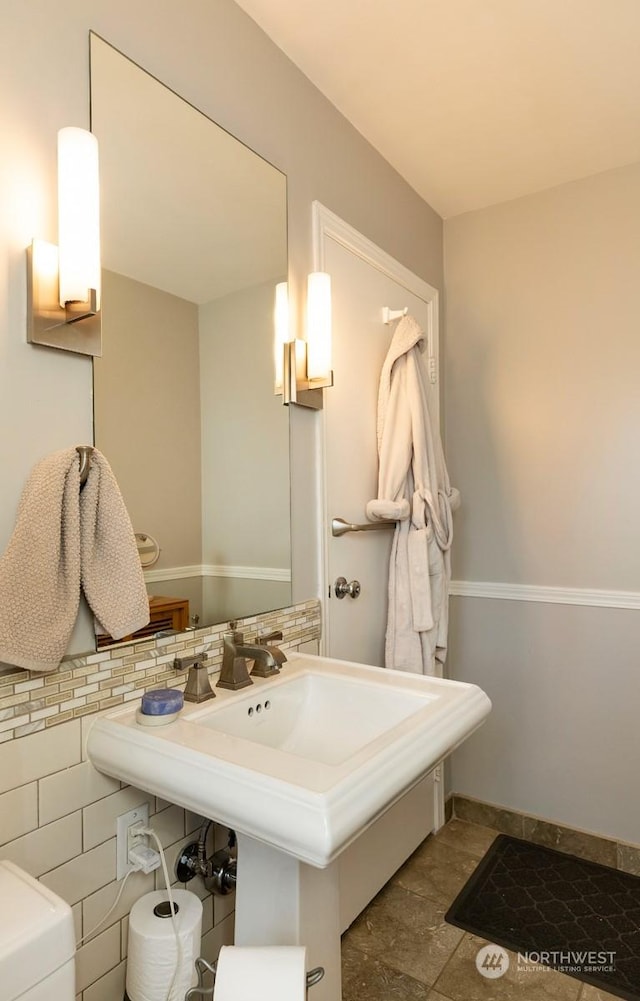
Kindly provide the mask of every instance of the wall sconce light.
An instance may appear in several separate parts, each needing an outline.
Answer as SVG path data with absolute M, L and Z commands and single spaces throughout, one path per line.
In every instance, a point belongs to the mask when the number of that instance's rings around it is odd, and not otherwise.
M 27 340 L 32 343 L 95 356 L 102 355 L 100 304 L 101 284 L 98 147 L 96 138 L 86 130 L 70 127 L 58 132 L 58 227 L 59 247 L 41 240 L 34 240 L 28 251 L 28 289 Z
M 306 310 L 306 340 L 292 339 L 290 335 L 287 283 L 276 285 L 275 324 L 275 394 L 283 396 L 284 405 L 294 404 L 314 409 L 322 409 L 323 403 L 322 389 L 333 386 L 333 373 L 331 369 L 331 294 L 330 275 L 321 271 L 308 275 Z

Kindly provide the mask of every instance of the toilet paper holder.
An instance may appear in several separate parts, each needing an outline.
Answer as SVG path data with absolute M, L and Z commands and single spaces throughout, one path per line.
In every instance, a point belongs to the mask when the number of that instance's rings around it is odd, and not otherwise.
M 185 1001 L 198 1001 L 198 999 L 212 999 L 215 984 L 216 968 L 216 964 L 211 964 L 201 957 L 196 959 L 195 964 L 198 980 L 198 984 L 188 990 L 185 996 Z M 311 987 L 318 983 L 323 979 L 325 971 L 323 967 L 317 967 L 306 973 L 306 984 L 307 990 Z M 204 982 L 206 974 L 210 974 L 212 978 L 212 982 L 210 987 L 206 987 Z

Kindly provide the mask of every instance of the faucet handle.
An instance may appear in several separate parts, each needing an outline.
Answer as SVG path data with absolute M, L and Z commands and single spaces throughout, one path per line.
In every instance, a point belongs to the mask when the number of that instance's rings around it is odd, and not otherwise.
M 174 669 L 183 670 L 188 667 L 189 671 L 184 692 L 184 701 L 199 703 L 215 697 L 215 693 L 212 690 L 206 665 L 206 654 L 203 652 L 196 655 L 182 658 L 176 657 L 174 661 Z
M 192 656 L 180 657 L 176 656 L 173 663 L 173 666 L 176 671 L 181 671 L 193 667 L 198 667 L 204 665 L 206 658 L 206 654 L 202 652 Z
M 283 640 L 283 635 L 282 630 L 273 630 L 271 631 L 257 634 L 255 642 L 259 645 L 263 645 L 276 640 Z

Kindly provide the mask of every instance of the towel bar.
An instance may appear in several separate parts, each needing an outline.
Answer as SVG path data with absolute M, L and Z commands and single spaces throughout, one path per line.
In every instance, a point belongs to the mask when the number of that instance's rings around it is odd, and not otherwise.
M 332 536 L 338 537 L 348 533 L 355 532 L 374 531 L 389 528 L 394 528 L 397 523 L 395 520 L 389 520 L 374 522 L 363 524 L 354 524 L 348 523 L 340 518 L 333 518 L 331 524 Z

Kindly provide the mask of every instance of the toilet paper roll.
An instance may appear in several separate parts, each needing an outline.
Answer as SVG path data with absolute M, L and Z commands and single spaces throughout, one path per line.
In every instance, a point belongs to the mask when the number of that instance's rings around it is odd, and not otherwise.
M 275 946 L 267 947 L 245 947 L 223 946 L 220 951 L 216 972 L 213 1001 L 306 1001 L 306 949 L 302 947 Z
M 202 903 L 194 893 L 184 890 L 172 890 L 172 895 L 179 910 L 175 918 L 180 945 L 179 956 L 171 918 L 158 916 L 154 911 L 158 904 L 164 903 L 168 915 L 167 891 L 154 891 L 143 896 L 132 907 L 129 919 L 128 952 L 126 975 L 126 990 L 130 1001 L 167 1001 L 168 993 L 177 964 L 178 970 L 171 995 L 171 1001 L 183 1001 L 186 991 L 198 982 L 194 964 L 200 954 L 202 922 Z

